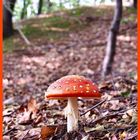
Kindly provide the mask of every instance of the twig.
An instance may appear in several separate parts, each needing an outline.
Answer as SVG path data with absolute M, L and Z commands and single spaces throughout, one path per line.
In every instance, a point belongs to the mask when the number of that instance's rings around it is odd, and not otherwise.
M 137 137 L 138 133 L 137 132 L 135 133 L 130 136 L 124 139 L 127 140 L 131 140 L 136 137 Z
M 15 127 L 10 129 L 4 133 L 3 132 L 3 136 L 6 135 L 12 131 L 17 130 Z
M 97 123 L 103 120 L 104 119 L 110 118 L 113 117 L 120 116 L 122 114 L 114 113 L 113 114 L 107 115 L 94 120 L 95 121 L 92 121 L 88 124 L 92 125 Z
M 89 123 L 91 125 L 92 125 L 99 122 L 100 121 L 104 120 L 102 119 L 107 119 L 113 117 L 120 116 L 125 112 L 128 110 L 132 109 L 130 108 L 128 109 L 126 109 L 115 112 L 117 113 L 108 114 L 99 118 L 94 120 Z
M 31 43 L 24 34 L 21 30 L 20 28 L 16 27 L 16 29 L 19 33 L 27 45 L 31 45 Z
M 24 139 L 27 135 L 27 133 L 28 135 L 30 130 L 28 130 L 24 135 L 21 139 L 20 137 L 21 140 L 25 140 Z
M 100 105 L 104 103 L 104 102 L 108 100 L 106 99 L 102 101 L 90 108 L 86 111 L 85 112 L 80 114 L 80 116 L 84 115 L 88 112 Z
M 27 45 L 31 45 L 31 43 L 28 39 L 24 34 L 20 28 L 20 25 L 17 21 L 15 24 L 15 28 L 19 33 L 20 35 L 23 39 Z
M 109 132 L 113 131 L 113 132 L 115 131 L 119 131 L 131 128 L 132 127 L 134 126 L 132 125 L 127 125 L 129 126 L 121 127 L 123 126 L 119 127 L 110 128 L 106 129 L 98 130 L 95 131 L 105 132 Z M 91 130 L 93 131 L 86 132 L 88 133 L 92 133 L 96 130 Z M 131 138 L 129 139 L 123 139 L 126 140 L 133 140 Z M 133 138 L 137 136 L 136 133 L 134 137 L 133 135 Z M 132 135 L 131 134 L 131 136 L 132 136 Z
M 11 8 L 9 8 L 9 5 L 14 3 L 10 2 L 3 1 L 4 3 L 3 4 L 6 9 L 13 15 L 13 12 Z

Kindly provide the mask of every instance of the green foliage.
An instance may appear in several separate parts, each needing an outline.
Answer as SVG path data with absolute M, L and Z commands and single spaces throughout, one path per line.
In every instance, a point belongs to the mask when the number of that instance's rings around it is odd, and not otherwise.
M 9 53 L 13 51 L 15 47 L 14 43 L 14 39 L 15 38 L 11 37 L 6 39 L 3 41 L 3 52 L 5 52 Z
M 68 36 L 69 32 L 71 31 L 75 31 L 79 29 L 84 26 L 83 24 L 81 25 L 78 20 L 66 18 L 59 16 L 51 16 L 53 17 L 46 18 L 42 18 L 39 20 L 31 20 L 31 18 L 29 23 L 28 21 L 28 23 L 24 25 L 23 29 L 22 29 L 25 35 L 30 38 L 30 37 L 33 38 L 47 37 L 47 39 L 52 39 L 50 40 L 59 39 L 62 37 Z
M 67 12 L 69 16 L 80 16 L 88 9 L 86 8 L 91 8 L 89 7 L 81 7 L 79 8 L 75 8 L 71 10 L 68 10 Z
M 130 95 L 130 91 L 124 91 L 126 92 L 121 92 L 121 95 L 124 97 L 129 97 Z
M 137 10 L 135 8 L 131 7 L 132 8 L 128 7 L 130 8 L 126 7 L 128 8 L 124 8 L 125 13 L 129 16 L 125 17 L 127 16 L 124 17 L 124 15 L 121 21 L 121 23 L 126 24 L 130 23 L 130 22 L 134 23 L 137 17 L 136 14 L 137 16 Z
M 42 13 L 48 13 L 62 10 L 67 9 L 78 8 L 79 6 L 83 6 L 83 2 L 84 4 L 85 5 L 91 5 L 92 7 L 93 2 L 89 0 L 61 0 L 57 1 L 59 0 L 50 0 L 50 4 L 45 0 L 43 2 Z M 37 13 L 38 4 L 38 0 L 37 1 L 31 0 L 22 0 L 24 1 L 17 0 L 15 7 L 14 14 L 14 19 L 19 20 L 21 16 L 21 14 L 22 10 L 24 14 L 27 15 L 29 16 L 27 17 L 35 16 Z M 136 13 L 136 9 L 131 7 L 132 8 L 125 8 L 128 12 L 129 13 Z M 77 14 L 77 16 L 80 15 L 81 11 L 74 11 L 72 12 L 76 12 L 72 14 Z M 107 0 L 101 0 L 97 2 L 102 3 L 106 1 Z M 25 3 L 25 8 L 23 8 L 23 3 Z M 112 0 L 112 2 L 114 1 L 116 0 Z M 95 0 L 96 2 L 98 1 L 96 0 Z
M 99 13 L 103 13 L 102 10 L 105 11 L 105 10 L 106 9 L 101 9 L 99 10 L 95 8 L 89 7 L 80 7 L 69 10 L 64 10 L 60 11 L 65 15 L 61 16 L 61 13 L 55 12 L 52 14 L 50 14 L 50 17 L 44 17 L 32 18 L 21 22 L 22 27 L 21 31 L 22 30 L 25 35 L 31 42 L 35 39 L 40 39 L 45 40 L 43 39 L 50 40 L 54 40 L 52 41 L 59 40 L 64 39 L 64 38 L 69 36 L 69 33 L 75 31 L 73 32 L 78 31 L 86 27 L 86 22 L 81 21 L 81 17 L 84 16 L 86 17 L 87 15 L 90 16 L 99 15 L 103 15 Z M 23 45 L 24 44 L 19 42 L 24 40 L 18 40 L 19 34 L 17 38 L 17 36 L 12 37 L 15 39 L 10 38 L 5 40 L 4 43 L 4 51 L 7 52 L 13 51 L 15 48 L 15 46 L 23 46 Z M 107 12 L 103 12 L 105 13 Z M 13 47 L 10 47 L 11 46 Z
M 133 7 L 126 7 L 125 10 L 128 14 L 136 14 L 137 13 L 137 9 Z
M 68 22 L 68 20 L 63 18 L 63 17 L 58 16 L 54 16 L 52 17 L 51 17 L 47 19 L 45 19 L 45 26 L 50 27 L 63 28 L 69 28 L 71 24 L 69 20 Z
M 81 5 L 84 1 L 84 3 L 89 5 L 93 3 L 89 0 L 83 0 L 85 1 L 77 0 L 60 0 L 58 1 L 54 0 L 50 0 L 50 6 L 48 2 L 44 0 L 43 2 L 42 13 L 47 13 L 63 10 L 67 9 L 78 8 L 78 7 L 83 5 Z M 15 3 L 14 14 L 14 19 L 16 20 L 20 20 L 21 16 L 21 12 L 22 13 L 25 15 L 25 19 L 27 17 L 31 17 L 36 15 L 37 14 L 38 2 L 39 1 L 27 0 L 22 0 L 24 1 L 17 0 L 16 5 Z M 80 11 L 76 11 L 76 14 L 78 15 L 82 12 Z
M 135 15 L 131 15 L 133 16 L 130 16 L 126 18 L 122 18 L 121 23 L 126 24 L 132 22 L 134 22 L 136 20 L 136 16 Z

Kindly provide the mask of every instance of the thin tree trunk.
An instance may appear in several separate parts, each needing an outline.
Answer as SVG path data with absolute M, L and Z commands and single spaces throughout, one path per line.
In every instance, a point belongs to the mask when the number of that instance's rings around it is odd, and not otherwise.
M 134 8 L 138 9 L 137 8 L 137 0 L 133 0 L 133 4 Z
M 11 36 L 12 34 L 13 36 L 13 31 L 12 16 L 13 16 L 12 13 L 14 9 L 14 7 L 16 0 L 4 0 L 3 3 L 3 37 L 4 39 Z
M 38 12 L 37 15 L 41 14 L 42 13 L 43 1 L 44 0 L 39 0 L 38 8 Z
M 62 8 L 63 6 L 62 0 L 59 0 L 59 7 Z
M 23 6 L 20 18 L 23 19 L 25 17 L 26 13 L 26 0 L 23 0 Z
M 117 35 L 118 33 L 121 20 L 122 16 L 122 0 L 116 0 L 116 3 L 114 16 L 111 27 L 109 32 L 107 44 L 105 58 L 104 56 L 102 71 L 102 75 L 103 77 L 111 72 L 112 68 L 112 64 L 114 59 L 116 46 Z
M 80 6 L 80 0 L 77 0 L 77 6 Z
M 50 0 L 47 0 L 47 10 L 48 8 L 47 12 L 49 13 L 51 10 L 51 8 L 53 4 Z

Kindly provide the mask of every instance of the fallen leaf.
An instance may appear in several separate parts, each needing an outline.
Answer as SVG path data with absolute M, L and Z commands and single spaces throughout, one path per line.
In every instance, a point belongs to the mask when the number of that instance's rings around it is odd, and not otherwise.
M 3 136 L 3 140 L 10 140 L 10 136 Z
M 38 106 L 35 99 L 33 98 L 31 98 L 28 102 L 28 111 L 32 112 L 36 114 L 38 109 Z
M 116 136 L 114 135 L 112 138 L 112 140 L 118 140 Z
M 56 129 L 56 126 L 52 127 L 51 125 L 51 127 L 47 126 L 43 126 L 41 129 L 41 136 L 42 140 L 46 140 L 46 138 L 54 134 Z
M 104 126 L 102 125 L 98 125 L 100 124 L 96 125 L 95 127 L 84 127 L 85 132 L 87 133 L 92 131 L 103 130 L 104 130 Z
M 7 108 L 9 109 L 5 109 L 3 112 L 3 116 L 8 116 L 12 114 L 13 112 L 13 108 Z
M 124 132 L 122 132 L 119 136 L 120 139 L 123 140 L 127 137 L 127 134 L 125 130 Z
M 89 136 L 90 135 L 87 135 L 85 136 L 80 140 L 88 140 Z
M 27 124 L 31 122 L 31 115 L 32 115 L 30 111 L 27 111 L 26 107 L 24 111 L 24 112 L 18 115 L 17 119 L 19 124 Z
M 119 106 L 120 108 L 119 104 L 119 100 L 111 100 L 110 102 L 111 106 L 110 109 L 114 110 L 118 110 Z
M 33 128 L 28 130 L 23 131 L 19 131 L 17 135 L 15 137 L 16 139 L 21 140 L 25 139 L 29 139 L 29 137 L 37 136 L 35 137 L 39 139 L 40 133 L 40 128 Z

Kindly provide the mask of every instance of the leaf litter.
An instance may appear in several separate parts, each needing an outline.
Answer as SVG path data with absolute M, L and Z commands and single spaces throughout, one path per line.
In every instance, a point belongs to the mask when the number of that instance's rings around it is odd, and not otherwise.
M 97 20 L 87 17 L 83 20 L 80 22 L 85 22 L 85 19 L 88 25 L 89 26 L 76 32 L 70 32 L 69 37 L 62 40 L 51 42 L 43 40 L 44 45 L 36 43 L 36 47 L 30 47 L 20 50 L 15 51 L 12 53 L 4 54 L 3 65 L 4 69 L 3 82 L 3 92 L 4 96 L 3 105 L 3 140 L 25 140 L 29 139 L 34 140 L 42 139 L 47 140 L 93 140 L 126 140 L 137 139 L 137 59 L 137 41 L 136 22 L 129 22 L 129 24 L 122 24 L 118 38 L 115 60 L 112 74 L 106 77 L 106 79 L 102 80 L 100 75 L 101 71 L 101 66 L 105 50 L 106 38 L 111 20 L 108 14 L 104 17 L 101 17 Z M 63 111 L 66 106 L 66 101 L 52 100 L 54 101 L 49 100 L 45 101 L 44 96 L 45 91 L 50 84 L 59 78 L 69 74 L 76 74 L 85 76 L 89 78 L 99 85 L 100 92 L 103 94 L 100 100 L 85 99 L 79 98 L 78 102 L 80 114 L 79 125 L 79 130 L 74 132 L 68 133 L 66 131 L 66 120 Z

